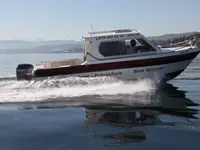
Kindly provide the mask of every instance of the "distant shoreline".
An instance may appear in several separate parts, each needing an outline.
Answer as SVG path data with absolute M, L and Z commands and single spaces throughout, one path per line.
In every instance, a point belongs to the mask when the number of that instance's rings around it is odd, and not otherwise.
M 37 41 L 9 40 L 0 40 L 0 53 L 79 53 L 83 52 L 83 41 L 63 40 L 57 40 L 41 41 Z M 166 35 L 147 37 L 147 38 L 155 44 L 158 45 L 168 45 L 181 42 L 187 40 L 192 40 L 196 37 L 196 41 L 200 40 L 200 32 L 187 32 L 189 33 L 171 34 L 164 34 Z

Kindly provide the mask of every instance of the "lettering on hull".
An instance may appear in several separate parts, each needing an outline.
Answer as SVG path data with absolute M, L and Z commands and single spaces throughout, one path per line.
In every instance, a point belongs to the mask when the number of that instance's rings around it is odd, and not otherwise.
M 91 77 L 104 76 L 115 76 L 122 75 L 122 72 L 109 72 L 105 73 L 95 73 L 84 75 L 80 75 L 77 77 Z
M 148 68 L 140 69 L 136 69 L 132 72 L 135 73 L 139 73 L 148 72 L 159 71 L 164 69 L 163 65 L 162 67 L 156 67 Z
M 91 77 L 106 76 L 117 76 L 122 75 L 122 72 L 120 71 L 118 72 L 114 72 L 100 73 L 92 73 L 84 75 L 80 75 L 77 77 Z M 153 67 L 149 68 L 137 69 L 133 70 L 133 73 L 139 73 L 150 72 L 162 70 L 165 68 L 163 67 Z

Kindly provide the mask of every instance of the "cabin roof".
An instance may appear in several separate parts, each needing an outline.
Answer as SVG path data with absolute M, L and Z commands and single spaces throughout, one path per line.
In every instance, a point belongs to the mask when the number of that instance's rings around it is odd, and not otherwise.
M 121 35 L 125 35 L 136 34 L 134 33 L 140 34 L 140 32 L 135 29 L 121 29 L 117 30 L 111 30 L 103 31 L 91 32 L 87 33 L 90 35 L 83 37 L 86 38 L 90 38 L 94 37 L 107 36 Z

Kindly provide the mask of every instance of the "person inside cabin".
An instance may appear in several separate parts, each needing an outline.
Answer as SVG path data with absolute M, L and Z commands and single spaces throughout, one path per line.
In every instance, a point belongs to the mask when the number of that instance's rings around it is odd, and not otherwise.
M 136 40 L 133 39 L 129 42 L 131 43 L 127 45 L 126 48 L 127 54 L 131 54 L 136 53 Z

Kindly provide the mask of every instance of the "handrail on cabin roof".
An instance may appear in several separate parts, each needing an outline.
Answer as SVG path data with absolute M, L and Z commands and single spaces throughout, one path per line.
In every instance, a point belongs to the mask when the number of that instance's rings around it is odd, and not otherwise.
M 117 33 L 121 33 L 134 32 L 132 31 L 139 32 L 135 29 L 120 29 L 118 30 L 113 30 L 101 31 L 93 32 L 89 32 L 90 35 L 95 34 L 108 33 L 113 32 Z

